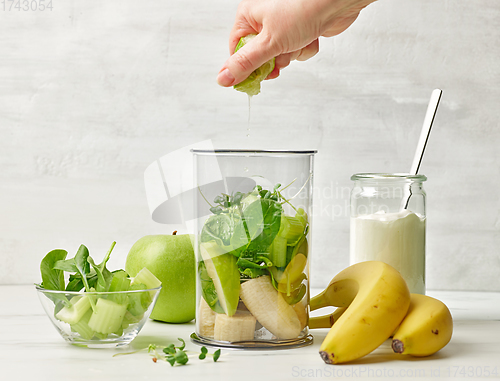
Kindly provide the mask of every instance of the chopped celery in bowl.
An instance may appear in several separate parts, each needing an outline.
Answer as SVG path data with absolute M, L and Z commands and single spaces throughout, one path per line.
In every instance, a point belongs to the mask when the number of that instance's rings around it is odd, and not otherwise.
M 111 347 L 127 345 L 135 338 L 146 322 L 154 306 L 161 288 L 161 283 L 145 266 L 132 280 L 124 270 L 109 271 L 106 266 L 116 242 L 113 242 L 101 263 L 97 265 L 85 245 L 81 245 L 73 258 L 67 259 L 67 251 L 58 248 L 46 254 L 40 265 L 42 283 L 35 285 L 40 300 L 50 320 L 65 340 L 76 345 L 91 347 Z M 67 278 L 64 273 L 70 273 Z
M 45 289 L 37 285 L 36 290 L 43 307 L 52 323 L 63 338 L 68 342 L 72 344 L 94 348 L 107 348 L 128 345 L 138 334 L 146 322 L 153 308 L 161 287 L 147 288 L 142 284 L 131 284 L 126 291 L 90 292 L 70 292 Z M 121 289 L 125 283 L 130 283 L 130 279 L 125 276 L 121 280 L 117 278 L 116 287 Z M 112 281 L 110 289 L 114 286 Z

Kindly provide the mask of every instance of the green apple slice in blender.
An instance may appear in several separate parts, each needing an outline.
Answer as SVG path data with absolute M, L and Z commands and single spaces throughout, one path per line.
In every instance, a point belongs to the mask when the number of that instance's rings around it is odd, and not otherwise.
M 274 69 L 275 65 L 275 57 L 266 62 L 250 74 L 249 77 L 240 83 L 233 87 L 238 91 L 246 93 L 250 96 L 256 95 L 260 93 L 261 83 Z M 236 52 L 249 41 L 254 38 L 257 34 L 249 34 L 248 36 L 242 37 L 235 48 L 235 52 Z
M 236 311 L 239 302 L 240 282 L 239 272 L 236 263 L 236 258 L 232 254 L 227 252 L 213 241 L 200 244 L 200 252 L 205 264 L 207 272 L 213 282 L 218 295 L 219 302 L 223 310 L 228 316 L 232 316 Z

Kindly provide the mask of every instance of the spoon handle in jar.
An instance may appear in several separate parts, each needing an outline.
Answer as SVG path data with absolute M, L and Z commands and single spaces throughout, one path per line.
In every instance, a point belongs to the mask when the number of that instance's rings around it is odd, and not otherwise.
M 423 157 L 424 153 L 430 134 L 432 126 L 437 110 L 442 93 L 442 90 L 438 89 L 434 89 L 432 93 L 428 106 L 423 125 L 419 140 L 410 172 L 410 174 L 415 175 L 417 174 Z
M 442 94 L 442 90 L 438 89 L 434 89 L 432 93 L 428 106 L 423 125 L 413 161 L 410 172 L 411 175 L 415 175 L 418 173 L 423 157 L 424 153 L 430 134 L 431 129 L 433 124 L 439 103 Z M 411 189 L 409 189 L 407 194 L 403 197 L 400 209 L 407 209 L 411 195 Z

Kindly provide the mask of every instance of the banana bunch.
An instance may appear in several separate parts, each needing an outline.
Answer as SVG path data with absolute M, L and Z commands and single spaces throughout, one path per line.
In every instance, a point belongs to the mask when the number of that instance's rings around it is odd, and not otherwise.
M 338 320 L 334 323 L 320 347 L 320 354 L 324 361 L 329 364 L 343 363 L 357 359 L 371 352 L 383 343 L 395 330 L 402 321 L 408 310 L 410 303 L 410 293 L 405 281 L 397 270 L 383 262 L 377 261 L 368 261 L 359 263 L 349 267 L 334 277 L 325 291 L 319 295 L 310 305 L 314 306 L 328 304 L 339 307 L 348 307 Z
M 393 335 L 392 345 L 394 352 L 422 356 L 433 354 L 449 342 L 452 332 L 452 319 L 448 309 L 441 301 L 422 295 L 410 294 L 406 283 L 398 271 L 386 263 L 378 261 L 367 261 L 350 266 L 335 276 L 326 289 L 310 301 L 311 311 L 327 306 L 334 306 L 338 307 L 332 314 L 309 319 L 310 328 L 331 328 L 319 349 L 321 357 L 327 364 L 339 364 L 355 360 L 371 352 Z

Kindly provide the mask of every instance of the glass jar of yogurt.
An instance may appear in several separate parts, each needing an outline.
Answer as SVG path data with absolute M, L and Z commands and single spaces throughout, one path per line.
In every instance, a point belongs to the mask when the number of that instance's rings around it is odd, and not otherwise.
M 400 272 L 407 283 L 411 293 L 425 294 L 425 247 L 426 213 L 425 207 L 426 195 L 422 183 L 428 179 L 423 175 L 370 173 L 357 173 L 350 178 L 355 182 L 351 192 L 350 253 L 350 264 L 372 260 L 382 261 L 394 267 Z

